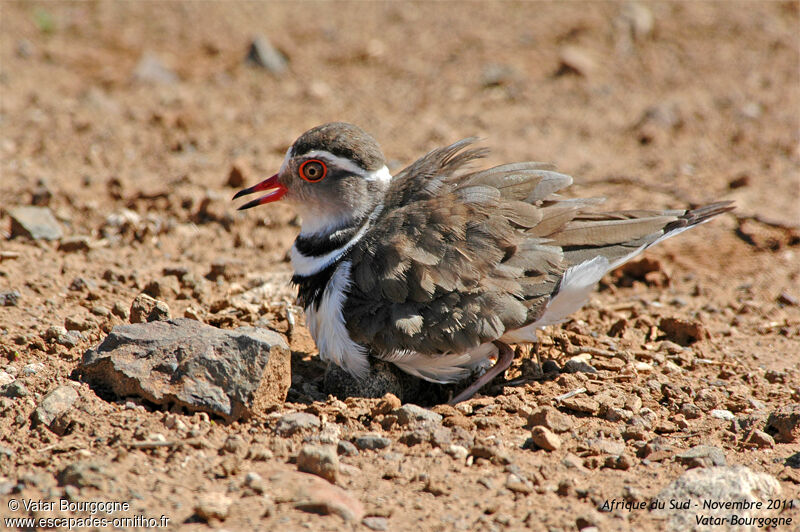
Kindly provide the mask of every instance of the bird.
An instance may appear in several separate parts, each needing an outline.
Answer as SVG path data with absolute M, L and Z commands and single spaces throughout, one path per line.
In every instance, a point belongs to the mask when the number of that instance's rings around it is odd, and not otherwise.
M 601 277 L 656 244 L 732 209 L 732 202 L 717 202 L 691 209 L 602 211 L 598 208 L 603 198 L 569 198 L 558 194 L 574 180 L 544 162 L 520 162 L 479 169 L 473 167 L 489 153 L 472 137 L 432 150 L 393 176 L 377 140 L 356 125 L 333 121 L 305 131 L 288 149 L 277 174 L 237 193 L 233 199 L 263 191 L 261 196 L 238 207 L 242 210 L 281 200 L 294 204 L 303 221 L 290 253 L 298 304 L 305 309 L 306 324 L 323 360 L 338 365 L 360 380 L 369 374 L 370 356 L 394 364 L 406 373 L 435 383 L 451 383 L 480 375 L 449 403 L 465 401 L 511 365 L 514 355 L 510 345 L 538 344 L 537 330 L 563 322 L 586 303 Z

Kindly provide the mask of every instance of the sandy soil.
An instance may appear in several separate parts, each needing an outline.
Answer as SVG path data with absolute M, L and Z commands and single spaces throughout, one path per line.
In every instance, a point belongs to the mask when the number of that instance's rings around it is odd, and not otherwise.
M 284 438 L 274 432 L 277 418 L 295 410 L 314 413 L 345 441 L 370 430 L 392 440 L 390 448 L 341 457 L 338 485 L 364 505 L 371 528 L 392 530 L 659 529 L 668 525 L 650 512 L 597 512 L 603 499 L 649 500 L 687 468 L 677 460 L 643 460 L 639 447 L 659 436 L 674 453 L 702 443 L 722 448 L 729 464 L 741 464 L 779 479 L 784 499 L 798 498 L 800 476 L 785 460 L 800 451 L 800 442 L 753 445 L 709 412 L 719 408 L 763 421 L 775 408 L 800 401 L 800 170 L 800 6 L 797 2 L 655 3 L 637 9 L 621 3 L 362 3 L 356 4 L 196 2 L 5 2 L 0 8 L 0 292 L 19 291 L 17 306 L 0 306 L 0 367 L 25 384 L 27 397 L 0 397 L 0 517 L 29 515 L 8 509 L 11 498 L 128 501 L 131 515 L 168 516 L 170 529 L 365 530 L 367 525 L 306 512 L 274 496 L 275 472 L 292 471 L 306 433 Z M 487 164 L 524 160 L 550 161 L 577 178 L 570 195 L 605 196 L 609 207 L 681 208 L 717 200 L 735 199 L 738 210 L 648 251 L 652 272 L 609 275 L 589 306 L 561 327 L 547 331 L 542 354 L 562 364 L 582 348 L 618 351 L 619 366 L 595 354 L 599 375 L 568 374 L 542 381 L 534 379 L 525 357 L 465 412 L 437 407 L 459 446 L 492 445 L 503 453 L 490 458 L 450 456 L 433 443 L 405 444 L 404 428 L 375 411 L 377 400 L 317 401 L 323 368 L 301 319 L 290 338 L 295 368 L 289 402 L 249 421 L 227 426 L 207 417 L 174 414 L 124 399 L 110 403 L 70 377 L 85 350 L 101 340 L 138 293 L 154 290 L 177 317 L 189 313 L 222 328 L 259 323 L 286 333 L 289 264 L 285 255 L 297 231 L 297 214 L 283 204 L 237 214 L 227 181 L 235 165 L 250 184 L 274 173 L 292 140 L 308 128 L 333 119 L 358 123 L 379 139 L 395 171 L 436 146 L 477 134 L 492 151 Z M 562 408 L 573 424 L 555 452 L 530 447 L 529 412 L 580 386 L 589 398 L 648 409 L 649 424 L 633 437 L 624 422 Z M 58 243 L 12 238 L 8 209 L 27 204 L 48 205 L 69 236 L 88 236 L 77 252 L 60 249 Z M 63 383 L 79 391 L 63 436 L 32 424 L 31 415 L 44 394 Z M 278 76 L 243 62 L 253 36 L 265 35 L 289 60 L 287 73 Z M 672 350 L 658 324 L 662 318 L 686 319 L 709 334 L 684 350 Z M 276 287 L 257 313 L 230 307 L 231 297 L 267 279 Z M 198 501 L 216 493 L 234 501 L 224 520 L 198 516 Z M 135 76 L 138 63 L 149 53 L 176 77 L 160 82 Z M 59 485 L 69 464 L 89 461 L 96 468 L 84 487 Z M 48 327 L 82 329 L 74 348 L 48 342 Z M 662 394 L 667 383 L 700 409 L 692 419 Z M 625 463 L 607 461 L 597 439 L 623 444 Z M 530 493 L 507 488 L 509 472 L 530 479 Z M 265 478 L 267 498 L 245 483 L 248 472 Z M 225 275 L 211 281 L 205 277 L 217 261 L 228 261 Z M 157 433 L 175 446 L 135 447 Z M 186 268 L 190 280 L 180 284 L 164 270 Z M 40 510 L 35 516 L 84 515 Z M 783 513 L 800 521 L 800 507 Z

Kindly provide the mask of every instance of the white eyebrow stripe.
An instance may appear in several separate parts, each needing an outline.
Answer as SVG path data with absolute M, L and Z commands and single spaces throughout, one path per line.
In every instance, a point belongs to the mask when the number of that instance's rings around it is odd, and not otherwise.
M 302 157 L 309 158 L 319 158 L 324 159 L 340 168 L 352 173 L 363 177 L 369 181 L 389 181 L 392 177 L 391 173 L 385 165 L 374 171 L 368 171 L 362 168 L 349 159 L 335 155 L 325 150 L 313 150 L 301 155 Z M 287 151 L 287 162 L 290 155 Z M 281 171 L 284 171 L 282 166 Z

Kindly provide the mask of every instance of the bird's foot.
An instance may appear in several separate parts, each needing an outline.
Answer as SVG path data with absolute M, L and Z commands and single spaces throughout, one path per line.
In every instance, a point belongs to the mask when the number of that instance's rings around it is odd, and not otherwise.
M 456 404 L 472 397 L 478 391 L 498 375 L 506 371 L 511 364 L 514 358 L 514 353 L 508 345 L 499 341 L 493 342 L 499 349 L 498 358 L 495 364 L 472 384 L 451 400 L 449 402 L 450 406 Z

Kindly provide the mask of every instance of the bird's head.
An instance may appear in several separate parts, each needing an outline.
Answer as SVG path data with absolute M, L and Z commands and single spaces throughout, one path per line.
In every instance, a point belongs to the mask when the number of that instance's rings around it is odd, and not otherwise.
M 233 199 L 257 192 L 266 192 L 264 195 L 241 206 L 240 210 L 284 199 L 291 201 L 298 209 L 303 219 L 303 233 L 315 232 L 314 228 L 333 227 L 364 216 L 370 212 L 381 199 L 389 183 L 391 176 L 380 148 L 374 138 L 356 126 L 340 122 L 333 122 L 316 127 L 301 135 L 288 150 L 278 173 L 255 185 L 238 192 Z

